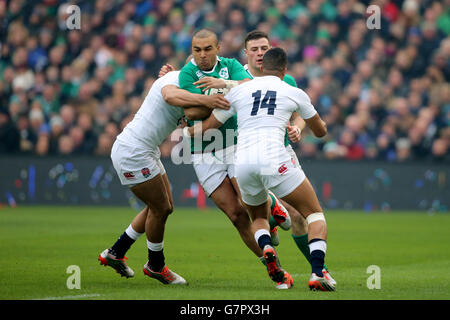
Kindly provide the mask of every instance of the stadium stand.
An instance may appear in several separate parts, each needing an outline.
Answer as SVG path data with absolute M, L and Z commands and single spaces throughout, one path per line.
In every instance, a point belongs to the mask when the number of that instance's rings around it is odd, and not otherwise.
M 360 1 L 350 0 L 284 1 L 194 0 L 138 0 L 130 1 L 106 0 L 70 1 L 46 0 L 42 1 L 0 0 L 0 154 L 36 154 L 41 156 L 67 154 L 108 156 L 116 135 L 132 118 L 164 63 L 180 68 L 189 54 L 191 37 L 196 28 L 211 27 L 220 35 L 222 56 L 238 58 L 244 65 L 246 59 L 242 52 L 242 43 L 246 33 L 259 28 L 270 35 L 272 45 L 284 48 L 289 54 L 289 72 L 296 80 L 299 87 L 306 91 L 328 125 L 329 132 L 326 138 L 318 140 L 305 130 L 302 140 L 293 146 L 301 158 L 324 159 L 405 161 L 416 160 L 449 161 L 450 129 L 450 6 L 449 0 L 392 0 Z M 67 26 L 67 7 L 73 3 L 81 9 L 80 29 L 69 30 Z M 378 5 L 381 10 L 380 29 L 369 29 L 366 23 L 368 16 L 366 11 L 369 4 Z M 175 142 L 168 139 L 161 147 L 163 157 L 168 157 Z

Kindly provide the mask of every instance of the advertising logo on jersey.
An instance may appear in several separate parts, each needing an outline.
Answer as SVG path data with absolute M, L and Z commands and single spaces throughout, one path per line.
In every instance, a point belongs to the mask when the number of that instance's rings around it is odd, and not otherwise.
M 133 172 L 124 172 L 123 174 L 126 179 L 131 180 L 135 179 L 135 174 L 134 176 Z
M 149 177 L 150 176 L 150 172 L 149 168 L 145 168 L 141 169 L 141 172 L 145 178 Z
M 197 77 L 200 79 L 206 76 L 199 70 L 196 72 Z

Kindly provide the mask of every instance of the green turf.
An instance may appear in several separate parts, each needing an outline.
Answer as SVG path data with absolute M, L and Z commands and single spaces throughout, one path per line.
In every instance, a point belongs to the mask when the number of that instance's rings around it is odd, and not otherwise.
M 170 267 L 188 280 L 189 286 L 165 286 L 145 276 L 141 271 L 147 256 L 145 237 L 141 237 L 128 253 L 130 267 L 136 271 L 136 277 L 128 279 L 122 278 L 108 267 L 100 266 L 97 257 L 102 250 L 112 245 L 128 225 L 136 212 L 130 208 L 94 207 L 20 207 L 0 209 L 0 252 L 2 260 L 0 271 L 0 299 L 195 299 L 252 299 L 300 299 L 450 299 L 450 231 L 450 215 L 407 212 L 374 213 L 331 211 L 326 212 L 329 231 L 326 263 L 338 283 L 338 291 L 332 293 L 310 292 L 306 285 L 311 270 L 287 231 L 279 231 L 281 243 L 277 248 L 283 266 L 293 277 L 295 284 L 291 290 L 276 290 L 264 267 L 244 245 L 225 215 L 214 209 L 203 211 L 177 208 L 168 220 L 164 245 L 166 260 Z M 369 276 L 366 272 L 369 265 L 378 265 L 381 270 L 381 289 L 368 290 L 366 283 Z M 81 271 L 81 289 L 68 289 L 66 283 L 69 275 L 66 271 L 69 265 L 78 265 Z

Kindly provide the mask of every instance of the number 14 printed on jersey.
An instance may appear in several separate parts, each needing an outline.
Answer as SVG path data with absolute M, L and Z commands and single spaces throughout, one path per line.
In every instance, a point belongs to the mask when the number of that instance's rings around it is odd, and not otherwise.
M 275 91 L 268 90 L 265 95 L 261 102 L 261 98 L 262 94 L 261 90 L 257 90 L 257 91 L 252 93 L 252 97 L 254 97 L 253 107 L 251 112 L 251 116 L 256 116 L 260 108 L 266 108 L 268 109 L 267 114 L 270 115 L 274 115 L 274 111 L 276 107 L 276 98 L 277 92 Z

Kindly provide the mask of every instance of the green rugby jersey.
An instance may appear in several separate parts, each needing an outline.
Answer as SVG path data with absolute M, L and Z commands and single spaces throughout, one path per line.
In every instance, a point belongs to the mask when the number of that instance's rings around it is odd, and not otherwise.
M 217 57 L 217 63 L 211 71 L 204 71 L 200 70 L 193 59 L 182 68 L 179 77 L 179 82 L 180 88 L 184 89 L 192 93 L 203 94 L 202 90 L 195 87 L 193 83 L 206 76 L 224 79 L 225 80 L 242 80 L 250 77 L 249 75 L 242 65 L 235 59 Z M 223 149 L 237 143 L 236 131 L 237 127 L 237 119 L 235 115 L 224 123 L 219 129 L 221 131 L 223 139 L 221 145 Z M 201 139 L 196 142 L 191 137 L 190 141 L 191 149 L 191 153 L 203 152 L 207 146 L 215 142 L 214 138 L 210 141 L 204 141 Z M 226 139 L 227 135 L 226 134 L 227 131 L 234 130 L 234 139 Z M 188 125 L 192 126 L 195 122 L 188 119 Z M 219 148 L 215 148 L 215 150 L 219 150 Z
M 284 76 L 283 81 L 292 86 L 297 88 L 298 87 L 296 82 L 295 79 L 291 76 L 287 74 Z M 287 146 L 290 144 L 289 141 L 287 130 L 286 128 L 286 132 L 284 142 L 285 146 Z M 248 74 L 251 79 L 253 79 L 254 78 L 252 74 L 250 72 L 248 68 L 248 65 L 245 65 L 244 67 Z

